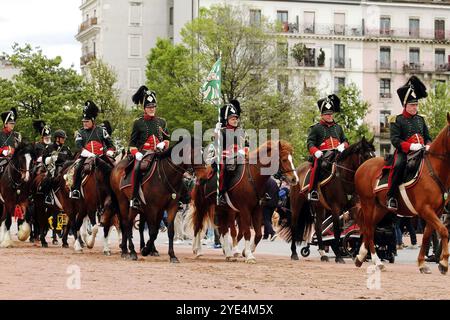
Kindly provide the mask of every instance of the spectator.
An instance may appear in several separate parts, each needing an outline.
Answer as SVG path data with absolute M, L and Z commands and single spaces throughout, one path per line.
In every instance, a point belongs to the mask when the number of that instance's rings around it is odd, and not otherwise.
M 265 188 L 265 200 L 263 204 L 264 229 L 263 239 L 270 239 L 272 242 L 277 236 L 272 226 L 272 216 L 277 207 L 278 203 L 278 198 L 279 188 L 274 178 L 270 177 L 267 182 Z

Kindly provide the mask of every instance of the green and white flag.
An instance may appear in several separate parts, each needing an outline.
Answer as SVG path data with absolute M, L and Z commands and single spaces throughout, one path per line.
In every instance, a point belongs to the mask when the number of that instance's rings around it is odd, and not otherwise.
M 221 91 L 221 58 L 219 58 L 214 65 L 209 74 L 205 82 L 202 87 L 202 92 L 205 100 L 213 103 L 218 106 L 220 105 Z

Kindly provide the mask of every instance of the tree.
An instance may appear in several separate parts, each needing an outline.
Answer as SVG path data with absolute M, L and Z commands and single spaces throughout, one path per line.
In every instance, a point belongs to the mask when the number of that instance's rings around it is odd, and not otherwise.
M 447 112 L 450 112 L 450 91 L 449 84 L 445 83 L 435 83 L 434 86 L 435 86 L 434 90 L 430 90 L 427 98 L 420 100 L 419 105 L 420 114 L 425 116 L 427 125 L 429 129 L 432 139 L 434 139 L 446 124 L 447 120 L 446 116 Z

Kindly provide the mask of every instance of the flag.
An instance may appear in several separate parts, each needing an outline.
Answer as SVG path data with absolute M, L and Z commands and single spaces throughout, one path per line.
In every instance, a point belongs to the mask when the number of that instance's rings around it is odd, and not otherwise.
M 202 89 L 203 96 L 206 101 L 210 101 L 218 106 L 220 105 L 221 91 L 221 58 L 219 58 L 214 65 L 209 73 L 205 83 L 203 84 Z

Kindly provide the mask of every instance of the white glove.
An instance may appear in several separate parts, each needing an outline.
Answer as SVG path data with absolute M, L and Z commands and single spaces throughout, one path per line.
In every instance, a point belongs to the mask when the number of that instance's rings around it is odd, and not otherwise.
M 114 151 L 112 150 L 108 150 L 106 153 L 107 156 L 113 157 L 114 155 Z
M 426 151 L 429 151 L 430 147 L 430 145 L 426 145 L 425 147 Z
M 219 122 L 217 122 L 214 130 L 215 133 L 218 133 L 222 127 L 222 124 Z
M 42 156 L 38 157 L 38 159 L 36 161 L 40 163 L 42 162 Z
M 163 142 L 161 142 L 157 144 L 156 148 L 160 150 L 163 150 L 165 147 L 165 143 Z
M 81 156 L 86 158 L 95 157 L 95 154 L 85 149 L 83 149 L 82 153 L 81 151 Z
M 410 151 L 417 151 L 423 148 L 423 145 L 419 143 L 412 143 L 410 146 Z
M 56 163 L 55 162 L 57 161 L 58 157 L 58 155 L 52 155 L 51 158 L 52 162 Z
M 52 157 L 47 157 L 45 160 L 45 165 L 49 165 L 52 161 Z
M 138 161 L 141 161 L 143 157 L 143 154 L 139 152 L 138 151 L 135 155 L 135 159 Z
M 323 154 L 323 152 L 319 150 L 315 152 L 314 155 L 316 158 L 320 158 Z
M 245 151 L 243 149 L 239 149 L 237 152 L 239 155 L 244 156 L 245 156 Z
M 341 144 L 337 146 L 337 150 L 342 153 L 345 149 L 345 145 L 346 144 L 342 143 Z
M 2 153 L 5 157 L 6 156 L 9 154 L 9 151 L 7 150 L 3 150 Z

